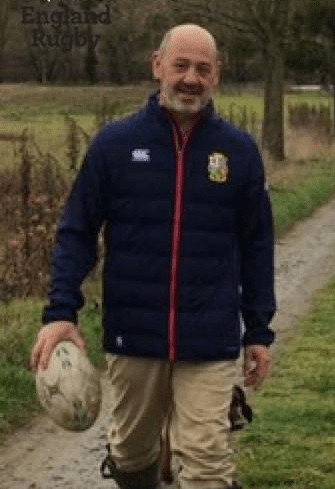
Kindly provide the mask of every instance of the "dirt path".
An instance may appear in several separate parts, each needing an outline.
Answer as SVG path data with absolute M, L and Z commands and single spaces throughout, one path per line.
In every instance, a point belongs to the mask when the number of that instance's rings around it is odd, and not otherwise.
M 108 419 L 106 406 L 108 405 L 108 394 L 106 391 L 102 412 L 96 425 L 84 434 L 72 434 L 59 429 L 44 417 L 34 421 L 31 427 L 15 432 L 0 448 L 0 489 L 56 489 L 60 488 L 81 489 L 116 489 L 112 481 L 103 481 L 99 474 L 99 465 L 103 456 L 105 443 L 104 427 Z M 310 300 L 317 290 L 323 287 L 335 272 L 335 200 L 316 212 L 312 217 L 296 226 L 293 231 L 278 243 L 276 253 L 277 296 L 279 311 L 272 325 L 278 333 L 276 345 L 280 344 L 291 334 L 299 317 L 308 310 Z

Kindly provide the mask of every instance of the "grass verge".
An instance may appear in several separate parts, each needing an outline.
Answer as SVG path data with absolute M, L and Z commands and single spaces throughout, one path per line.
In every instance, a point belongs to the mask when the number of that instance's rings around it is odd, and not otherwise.
M 35 401 L 34 384 L 34 380 L 32 375 L 29 371 L 29 359 L 31 349 L 40 320 L 41 306 L 41 302 L 32 299 L 24 301 L 14 301 L 7 305 L 5 304 L 0 307 L 0 433 L 8 431 L 13 426 L 23 425 L 38 408 Z
M 267 489 L 304 489 L 311 488 L 333 489 L 335 485 L 335 441 L 334 430 L 335 408 L 335 372 L 332 366 L 335 353 L 335 331 L 334 327 L 335 307 L 335 280 L 316 298 L 314 310 L 302 320 L 296 331 L 295 337 L 291 339 L 281 351 L 280 358 L 274 366 L 271 378 L 267 382 L 264 389 L 254 398 L 255 421 L 240 437 L 240 448 L 239 469 L 243 475 L 243 481 L 248 488 Z
M 295 162 L 283 163 L 282 168 L 269 177 L 272 201 L 273 203 L 275 227 L 277 237 L 281 236 L 290 229 L 293 225 L 309 216 L 319 207 L 330 199 L 335 195 L 335 164 L 333 160 L 329 159 L 324 161 L 315 161 L 303 160 Z

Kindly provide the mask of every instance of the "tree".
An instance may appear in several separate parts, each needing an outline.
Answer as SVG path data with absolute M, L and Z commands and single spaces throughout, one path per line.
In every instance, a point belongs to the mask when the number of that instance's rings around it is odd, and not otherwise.
M 255 62 L 259 66 L 259 58 L 255 44 L 255 43 L 244 37 L 239 36 L 235 34 L 231 35 L 228 43 L 225 49 L 227 53 L 227 59 L 229 60 L 226 67 L 224 68 L 225 78 L 230 77 L 232 82 L 245 82 L 252 79 L 255 79 L 255 68 L 257 73 L 256 77 L 259 77 L 260 70 L 255 67 Z
M 85 73 L 86 81 L 92 84 L 97 81 L 97 68 L 98 60 L 97 55 L 95 49 L 93 38 L 93 27 L 92 22 L 87 22 L 87 40 L 86 51 L 84 59 Z M 88 13 L 94 8 L 98 6 L 103 0 L 80 0 L 80 6 L 89 19 Z
M 43 83 L 61 78 L 67 80 L 77 80 L 83 78 L 90 83 L 97 82 L 97 67 L 99 59 L 97 53 L 97 45 L 105 26 L 101 24 L 103 16 L 107 24 L 107 9 L 110 3 L 102 0 L 58 0 L 58 2 L 46 1 L 39 5 L 30 5 L 25 7 L 26 20 L 22 22 L 26 41 L 26 48 L 35 71 L 37 79 Z
M 206 1 L 202 0 L 179 0 L 179 12 L 181 7 L 191 14 L 195 12 L 208 23 L 227 28 L 231 31 L 254 42 L 257 47 L 262 53 L 264 65 L 264 111 L 263 146 L 275 160 L 281 160 L 285 158 L 284 143 L 284 74 L 286 51 L 287 46 L 290 41 L 292 20 L 295 9 L 305 0 L 227 0 L 223 2 L 219 0 Z M 178 0 L 169 0 L 176 10 Z
M 104 36 L 105 42 L 105 55 L 108 61 L 109 72 L 111 80 L 116 83 L 125 84 L 145 78 L 150 76 L 148 60 L 152 51 L 157 48 L 162 36 L 163 32 L 171 25 L 167 10 L 164 4 L 164 0 L 115 0 L 113 6 L 113 18 L 118 20 L 113 23 Z
M 308 0 L 304 9 L 297 11 L 294 19 L 297 42 L 292 46 L 288 60 L 291 64 L 296 63 L 295 68 L 308 73 L 318 71 L 322 79 L 326 82 L 325 85 L 329 84 L 333 86 L 334 106 L 334 115 L 335 113 L 335 14 L 335 5 L 333 0 L 319 0 L 317 3 L 312 0 Z M 335 135 L 335 120 L 334 122 L 333 131 Z
M 0 82 L 2 82 L 2 73 L 3 57 L 4 51 L 8 38 L 8 28 L 10 17 L 11 4 L 11 0 L 2 0 L 0 3 Z
M 26 49 L 37 80 L 43 84 L 56 79 L 58 70 L 60 63 L 64 60 L 65 54 L 54 47 L 50 47 L 47 38 L 48 35 L 54 36 L 54 28 L 46 23 L 35 24 L 31 25 L 27 23 L 23 23 L 23 27 Z M 52 5 L 46 4 L 43 9 L 46 12 L 51 12 Z

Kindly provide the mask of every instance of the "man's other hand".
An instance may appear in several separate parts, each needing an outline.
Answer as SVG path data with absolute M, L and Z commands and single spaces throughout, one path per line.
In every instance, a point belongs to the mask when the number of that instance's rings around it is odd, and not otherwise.
M 255 389 L 259 388 L 266 377 L 268 376 L 270 368 L 270 355 L 269 348 L 264 345 L 250 345 L 245 348 L 244 358 L 243 373 L 245 380 L 246 385 Z

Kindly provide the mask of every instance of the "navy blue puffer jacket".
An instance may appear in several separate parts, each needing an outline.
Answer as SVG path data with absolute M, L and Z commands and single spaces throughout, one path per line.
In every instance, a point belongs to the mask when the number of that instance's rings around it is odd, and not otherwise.
M 238 358 L 241 343 L 270 345 L 275 337 L 268 325 L 275 312 L 273 250 L 273 228 L 270 201 L 265 187 L 263 165 L 256 146 L 250 137 L 218 117 L 209 103 L 186 143 L 178 147 L 178 134 L 166 110 L 159 105 L 158 96 L 154 94 L 144 109 L 131 117 L 106 125 L 92 143 L 65 207 L 57 234 L 51 273 L 50 301 L 43 314 L 43 323 L 59 320 L 77 321 L 77 312 L 84 302 L 80 289 L 83 279 L 94 265 L 96 258 L 96 237 L 104 224 L 106 255 L 104 269 L 104 287 L 103 310 L 104 344 L 106 351 L 120 354 L 176 360 L 213 360 Z

